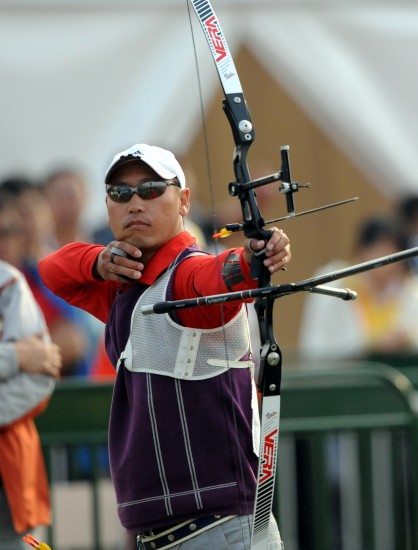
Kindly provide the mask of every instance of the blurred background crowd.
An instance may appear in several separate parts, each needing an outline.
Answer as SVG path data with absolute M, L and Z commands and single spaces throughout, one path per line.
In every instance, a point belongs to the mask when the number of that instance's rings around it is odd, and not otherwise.
M 0 259 L 8 262 L 23 272 L 44 315 L 53 341 L 60 347 L 63 359 L 62 377 L 79 376 L 95 379 L 112 378 L 114 373 L 103 350 L 103 324 L 77 308 L 70 306 L 50 292 L 41 281 L 37 267 L 38 261 L 49 252 L 74 241 L 92 242 L 106 244 L 113 238 L 107 223 L 90 231 L 85 221 L 86 197 L 88 182 L 84 173 L 73 167 L 61 167 L 49 172 L 41 182 L 17 175 L 0 180 Z M 310 360 L 361 358 L 373 353 L 418 353 L 418 269 L 416 259 L 406 262 L 396 263 L 336 282 L 337 286 L 348 287 L 358 293 L 357 300 L 348 303 L 330 297 L 312 295 L 305 298 L 296 347 L 292 351 L 292 356 Z M 319 267 L 316 274 L 324 273 L 398 252 L 418 244 L 418 195 L 410 195 L 388 209 L 365 217 L 357 226 L 348 228 L 352 242 L 350 254 L 346 257 L 338 257 Z M 186 224 L 187 228 L 196 235 L 202 246 L 216 252 L 222 248 L 223 242 L 214 243 L 211 235 L 214 229 L 209 208 L 196 200 Z M 234 214 L 227 202 L 216 216 L 217 227 L 239 216 L 238 208 Z M 272 193 L 266 188 L 257 194 L 260 207 L 267 205 Z M 257 341 L 257 326 L 253 326 L 255 345 Z M 192 174 L 189 181 L 193 191 L 194 180 Z

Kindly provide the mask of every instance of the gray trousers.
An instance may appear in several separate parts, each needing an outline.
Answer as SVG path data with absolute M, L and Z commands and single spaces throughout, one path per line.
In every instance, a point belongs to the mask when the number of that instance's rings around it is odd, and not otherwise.
M 23 535 L 17 534 L 14 529 L 8 503 L 3 488 L 0 483 L 0 550 L 26 550 L 30 547 L 22 540 Z
M 170 550 L 250 550 L 251 526 L 252 516 L 238 516 L 232 519 L 205 531 L 197 536 L 171 548 Z M 280 534 L 274 517 L 272 516 L 270 521 L 267 550 L 283 550 Z

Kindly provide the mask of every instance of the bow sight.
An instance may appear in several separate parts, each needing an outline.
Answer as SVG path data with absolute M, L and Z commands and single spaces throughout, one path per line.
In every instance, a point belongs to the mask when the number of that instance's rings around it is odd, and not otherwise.
M 291 175 L 289 157 L 289 146 L 285 145 L 280 147 L 281 153 L 281 167 L 280 171 L 260 178 L 243 183 L 237 181 L 229 183 L 229 194 L 234 197 L 242 195 L 250 190 L 254 190 L 262 186 L 277 182 L 281 182 L 278 191 L 286 196 L 287 215 L 266 221 L 262 220 L 264 225 L 290 219 L 342 205 L 358 200 L 358 196 L 297 213 L 295 209 L 294 199 L 293 195 L 302 188 L 310 189 L 312 186 L 310 183 L 302 184 L 293 181 Z M 213 235 L 214 238 L 223 237 L 227 237 L 233 233 L 246 229 L 246 223 L 228 223 L 220 232 Z

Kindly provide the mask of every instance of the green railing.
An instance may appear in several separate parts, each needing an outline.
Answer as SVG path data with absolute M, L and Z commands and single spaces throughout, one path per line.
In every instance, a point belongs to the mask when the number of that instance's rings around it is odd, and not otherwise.
M 54 516 L 57 512 L 54 485 L 61 483 L 84 483 L 89 485 L 90 507 L 89 529 L 93 546 L 84 548 L 87 550 L 103 550 L 108 547 L 103 540 L 99 486 L 101 480 L 106 473 L 106 467 L 103 463 L 103 451 L 107 446 L 108 423 L 113 385 L 109 383 L 95 383 L 81 379 L 70 379 L 59 382 L 47 409 L 37 420 L 37 424 L 44 449 L 44 454 L 51 486 L 51 497 Z M 56 528 L 54 522 L 48 529 L 48 544 L 55 550 L 70 550 L 74 548 L 70 537 L 64 548 L 58 548 Z
M 418 395 L 408 377 L 398 370 L 375 361 L 324 366 L 320 369 L 297 369 L 285 373 L 283 379 L 281 433 L 279 447 L 279 474 L 274 506 L 287 550 L 418 550 Z M 50 478 L 54 505 L 54 486 L 63 475 L 71 482 L 80 479 L 90 487 L 91 526 L 93 545 L 84 550 L 108 550 L 109 546 L 103 538 L 103 521 L 100 504 L 99 485 L 104 474 L 101 453 L 106 442 L 112 388 L 111 384 L 95 384 L 85 381 L 64 381 L 59 383 L 47 410 L 37 421 L 43 444 Z M 48 542 L 54 550 L 72 550 L 71 540 L 56 546 L 55 525 L 48 530 Z M 88 473 L 80 473 L 77 461 L 80 452 L 87 453 L 90 461 Z M 60 473 L 60 456 L 66 455 L 67 469 Z
M 286 543 L 287 550 L 418 550 L 418 470 L 416 463 L 418 456 L 418 396 L 410 380 L 400 371 L 384 364 L 362 362 L 339 364 L 310 371 L 306 369 L 286 374 L 283 379 L 281 438 L 278 488 L 275 507 Z

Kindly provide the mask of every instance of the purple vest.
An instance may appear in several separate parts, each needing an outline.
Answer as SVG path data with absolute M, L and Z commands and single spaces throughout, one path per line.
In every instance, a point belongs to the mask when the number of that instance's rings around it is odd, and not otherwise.
M 258 458 L 253 452 L 251 399 L 252 393 L 252 378 L 248 369 L 234 369 L 213 378 L 191 381 L 153 374 L 127 371 L 121 364 L 115 383 L 110 419 L 109 444 L 111 471 L 116 493 L 118 512 L 122 525 L 130 532 L 136 533 L 193 518 L 211 515 L 251 514 L 253 510 Z M 112 307 L 106 329 L 106 350 L 114 366 L 128 341 L 132 310 L 147 285 L 137 283 L 118 294 Z

